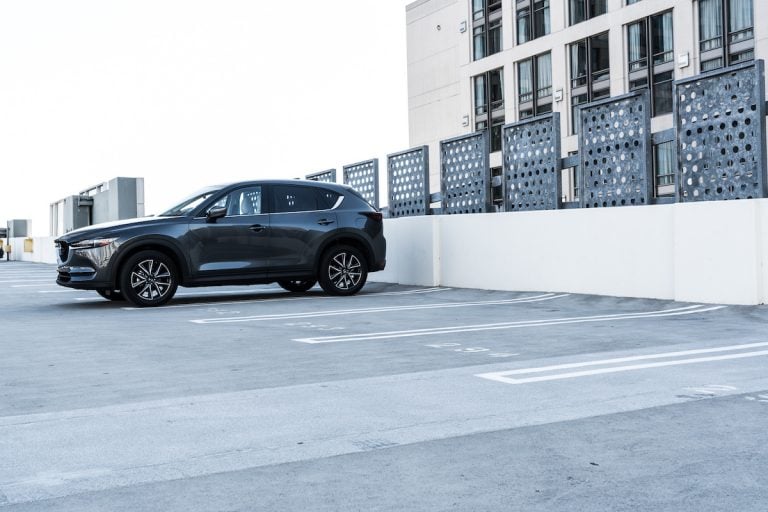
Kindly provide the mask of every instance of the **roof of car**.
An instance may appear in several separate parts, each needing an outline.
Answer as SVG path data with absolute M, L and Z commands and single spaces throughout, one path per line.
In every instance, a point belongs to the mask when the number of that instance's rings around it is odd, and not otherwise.
M 264 180 L 251 180 L 226 183 L 216 186 L 216 188 L 227 188 L 235 186 L 267 184 L 278 185 L 301 185 L 318 186 L 326 188 L 339 188 L 347 190 L 353 188 L 345 184 L 318 181 L 301 179 L 266 179 Z

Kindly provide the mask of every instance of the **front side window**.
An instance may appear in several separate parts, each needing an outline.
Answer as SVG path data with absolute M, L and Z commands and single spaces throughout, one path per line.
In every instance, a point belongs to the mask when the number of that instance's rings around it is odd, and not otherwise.
M 699 46 L 701 65 L 701 71 L 708 71 L 754 59 L 754 23 L 753 0 L 699 0 L 698 4 L 699 26 Z
M 650 89 L 652 112 L 654 116 L 666 114 L 672 112 L 672 89 L 674 78 L 673 23 L 672 12 L 668 11 L 633 23 L 627 27 L 627 37 L 629 80 L 629 90 Z
M 475 117 L 475 128 L 478 131 L 490 129 L 490 152 L 501 150 L 501 129 L 505 122 L 503 83 L 503 70 L 499 68 L 474 77 L 473 82 L 475 103 L 474 107 Z
M 571 44 L 570 49 L 572 120 L 572 133 L 578 133 L 580 122 L 580 109 L 583 104 L 610 96 L 610 72 L 608 31 Z
M 228 216 L 243 216 L 258 215 L 262 213 L 262 191 L 261 186 L 246 187 L 248 188 L 239 189 L 229 194 L 229 197 L 226 204 Z
M 518 87 L 519 119 L 523 119 L 552 111 L 552 78 L 551 53 L 546 53 L 518 63 Z

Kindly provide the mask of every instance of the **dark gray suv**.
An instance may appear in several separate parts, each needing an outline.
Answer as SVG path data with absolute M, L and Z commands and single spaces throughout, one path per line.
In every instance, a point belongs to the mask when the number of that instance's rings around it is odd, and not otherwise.
M 363 288 L 369 272 L 383 270 L 386 260 L 386 243 L 383 233 L 382 214 L 349 186 L 309 181 L 274 180 L 238 183 L 204 189 L 158 216 L 96 225 L 70 232 L 55 241 L 59 263 L 57 283 L 70 288 L 93 290 L 112 301 L 125 299 L 138 306 L 156 306 L 168 303 L 179 286 L 193 287 L 220 285 L 277 283 L 288 291 L 304 292 L 319 282 L 326 294 L 353 295 Z

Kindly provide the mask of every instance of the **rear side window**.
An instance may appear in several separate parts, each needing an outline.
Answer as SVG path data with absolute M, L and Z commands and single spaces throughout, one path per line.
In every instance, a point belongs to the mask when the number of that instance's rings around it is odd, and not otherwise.
M 300 212 L 313 211 L 318 210 L 318 196 L 313 188 L 297 186 L 276 185 L 271 187 L 273 198 L 273 213 L 279 213 Z

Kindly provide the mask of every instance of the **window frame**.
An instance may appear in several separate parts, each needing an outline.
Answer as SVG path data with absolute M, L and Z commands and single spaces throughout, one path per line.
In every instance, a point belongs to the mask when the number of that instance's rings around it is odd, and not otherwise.
M 499 67 L 472 77 L 474 124 L 475 130 L 489 130 L 489 152 L 501 151 L 501 139 L 500 134 L 501 128 L 505 123 L 504 73 L 504 67 Z M 478 107 L 477 102 L 478 97 L 477 84 L 482 81 L 484 89 L 482 96 L 485 102 L 483 106 Z M 501 98 L 495 98 L 494 90 L 497 86 Z M 498 74 L 498 82 L 496 85 L 493 75 Z
M 696 27 L 698 39 L 697 48 L 699 56 L 699 71 L 703 73 L 730 66 L 754 59 L 755 46 L 756 42 L 755 35 L 754 0 L 748 0 L 751 8 L 751 26 L 731 32 L 731 9 L 733 0 L 697 0 L 696 16 L 697 20 Z M 715 20 L 720 22 L 720 34 L 703 40 L 702 2 L 715 2 L 720 8 L 719 18 Z M 748 36 L 735 38 L 739 34 Z
M 568 45 L 571 102 L 571 134 L 579 134 L 579 127 L 577 121 L 581 117 L 576 115 L 577 107 L 601 99 L 610 97 L 610 44 L 609 31 L 604 31 L 573 42 Z M 597 38 L 605 36 L 609 67 L 598 70 L 593 70 L 594 63 L 593 58 L 594 42 Z M 573 61 L 573 48 L 577 45 L 583 45 L 584 51 L 584 73 L 579 75 L 575 79 L 573 75 L 574 68 Z M 578 103 L 574 103 L 577 97 L 581 99 Z
M 518 120 L 527 119 L 552 112 L 553 106 L 553 85 L 551 82 L 551 72 L 552 60 L 551 51 L 544 52 L 516 62 L 517 80 Z M 549 54 L 550 66 L 550 85 L 546 88 L 542 88 L 539 83 L 539 76 L 540 58 Z M 530 99 L 524 101 L 521 89 L 522 83 L 520 70 L 522 65 L 530 62 L 531 84 L 531 91 L 525 94 L 530 95 Z M 527 112 L 530 108 L 531 114 L 523 116 L 523 111 L 524 107 Z M 549 94 L 542 94 L 545 89 L 549 89 Z M 548 97 L 550 101 L 543 101 L 547 99 Z
M 472 47 L 471 49 L 472 61 L 477 61 L 494 54 L 499 53 L 503 50 L 502 27 L 503 27 L 502 4 L 502 0 L 473 0 L 470 6 L 471 10 L 472 28 Z M 478 10 L 477 5 L 483 6 Z
M 667 9 L 635 21 L 625 26 L 627 53 L 626 57 L 627 67 L 627 87 L 629 91 L 648 89 L 650 94 L 651 108 L 651 113 L 653 117 L 672 113 L 672 84 L 675 79 L 674 44 L 674 24 L 670 33 L 672 37 L 671 50 L 656 51 L 655 45 L 657 38 L 655 22 L 669 15 L 673 24 L 673 9 Z M 645 53 L 640 59 L 630 60 L 632 47 L 631 30 L 635 26 L 641 27 L 640 43 L 644 45 Z M 669 103 L 665 110 L 660 111 L 660 101 L 662 91 L 667 93 Z

